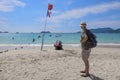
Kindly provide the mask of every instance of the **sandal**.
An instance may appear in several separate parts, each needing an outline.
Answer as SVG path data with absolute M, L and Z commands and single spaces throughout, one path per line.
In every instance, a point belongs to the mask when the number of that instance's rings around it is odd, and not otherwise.
M 91 75 L 87 74 L 82 74 L 81 77 L 89 77 Z
M 80 71 L 80 73 L 85 73 L 85 71 Z

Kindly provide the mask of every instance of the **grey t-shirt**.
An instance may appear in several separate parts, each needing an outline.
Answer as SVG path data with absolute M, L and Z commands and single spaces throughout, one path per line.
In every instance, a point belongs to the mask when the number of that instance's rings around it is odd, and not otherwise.
M 87 36 L 87 35 L 86 31 L 83 31 L 82 29 L 81 38 L 82 39 Z M 86 48 L 86 44 L 85 46 L 86 43 L 81 43 L 81 47 L 83 48 Z
M 86 31 L 83 31 L 82 29 L 81 37 L 83 38 L 87 36 L 87 35 Z

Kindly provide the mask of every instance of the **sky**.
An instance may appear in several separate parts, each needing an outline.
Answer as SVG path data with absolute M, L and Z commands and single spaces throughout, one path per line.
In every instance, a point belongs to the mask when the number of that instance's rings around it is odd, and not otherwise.
M 51 12 L 51 17 L 47 17 L 46 31 L 55 32 L 73 32 L 80 31 L 80 24 L 81 22 L 85 22 L 87 23 L 87 27 L 88 29 L 105 28 L 109 27 L 115 29 L 116 29 L 120 28 L 120 0 L 0 0 L 0 31 L 19 32 L 40 32 L 44 30 L 46 17 L 48 5 L 48 3 L 53 4 L 53 8 Z

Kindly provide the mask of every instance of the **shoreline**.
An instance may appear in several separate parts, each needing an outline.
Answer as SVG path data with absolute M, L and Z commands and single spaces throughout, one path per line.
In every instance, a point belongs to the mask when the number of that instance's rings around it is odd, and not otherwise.
M 37 48 L 41 48 L 41 44 L 0 44 L 0 53 L 7 52 L 10 50 L 10 51 L 13 50 L 17 50 L 28 49 Z M 94 48 L 120 48 L 120 44 L 108 43 L 98 43 L 97 47 Z M 77 47 L 81 48 L 81 44 L 63 44 L 63 48 L 66 48 Z M 45 45 L 42 47 L 52 48 L 50 49 L 54 48 L 54 44 L 43 44 Z
M 35 47 L 39 46 L 38 47 L 42 45 L 40 44 L 0 44 L 0 48 L 2 46 L 37 46 Z M 98 43 L 97 46 L 120 46 L 120 43 Z M 72 47 L 76 46 L 77 47 L 82 45 L 80 44 L 63 44 L 63 46 L 74 46 Z M 54 46 L 54 44 L 44 44 L 44 46 L 49 46 L 47 47 L 51 46 Z

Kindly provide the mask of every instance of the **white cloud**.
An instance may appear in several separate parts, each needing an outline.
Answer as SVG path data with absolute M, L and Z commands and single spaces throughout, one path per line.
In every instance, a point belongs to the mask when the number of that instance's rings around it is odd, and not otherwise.
M 113 29 L 118 28 L 120 28 L 120 20 L 106 20 L 102 21 L 93 21 L 88 23 L 88 27 L 90 28 L 94 28 L 101 27 L 101 28 L 106 27 L 115 28 Z
M 61 12 L 57 11 L 52 11 L 52 14 L 59 14 Z
M 76 1 L 74 0 L 68 0 L 66 3 L 66 5 L 70 5 L 74 3 Z
M 19 0 L 0 0 L 0 11 L 4 12 L 8 12 L 13 11 L 16 6 L 18 6 L 25 7 L 23 6 L 27 5 Z
M 56 26 L 54 27 L 59 27 L 57 26 L 62 27 L 59 25 L 63 25 L 63 24 L 65 21 L 71 21 L 69 20 L 73 21 L 77 19 L 81 19 L 79 18 L 86 16 L 90 14 L 98 14 L 106 12 L 111 10 L 112 11 L 116 9 L 120 9 L 120 2 L 113 2 L 109 3 L 106 3 L 98 5 L 90 6 L 84 8 L 80 8 L 67 11 L 63 12 L 61 12 L 61 14 L 56 15 L 58 16 L 52 16 L 48 19 L 49 21 L 47 22 L 52 23 L 53 23 L 53 27 L 55 23 Z M 103 21 L 91 21 L 93 22 L 88 21 L 91 23 L 87 23 L 90 25 L 87 25 L 91 28 L 104 27 L 118 28 L 120 27 L 119 24 L 120 26 L 120 21 L 118 20 L 103 20 L 105 21 L 101 20 Z M 66 26 L 69 25 L 72 27 L 75 26 L 77 26 L 77 24 L 72 22 L 70 22 L 72 23 L 68 22 L 68 24 L 66 24 Z M 42 19 L 43 22 L 45 19 Z
M 119 13 L 114 15 L 108 16 L 108 19 L 120 19 L 120 14 Z
M 76 9 L 64 12 L 61 12 L 63 13 L 57 16 L 53 17 L 53 19 L 75 19 L 80 18 L 89 14 L 95 14 L 102 13 L 109 10 L 115 9 L 119 9 L 120 7 L 120 2 L 111 2 L 113 3 L 109 3 L 98 5 L 97 5 L 90 7 Z

